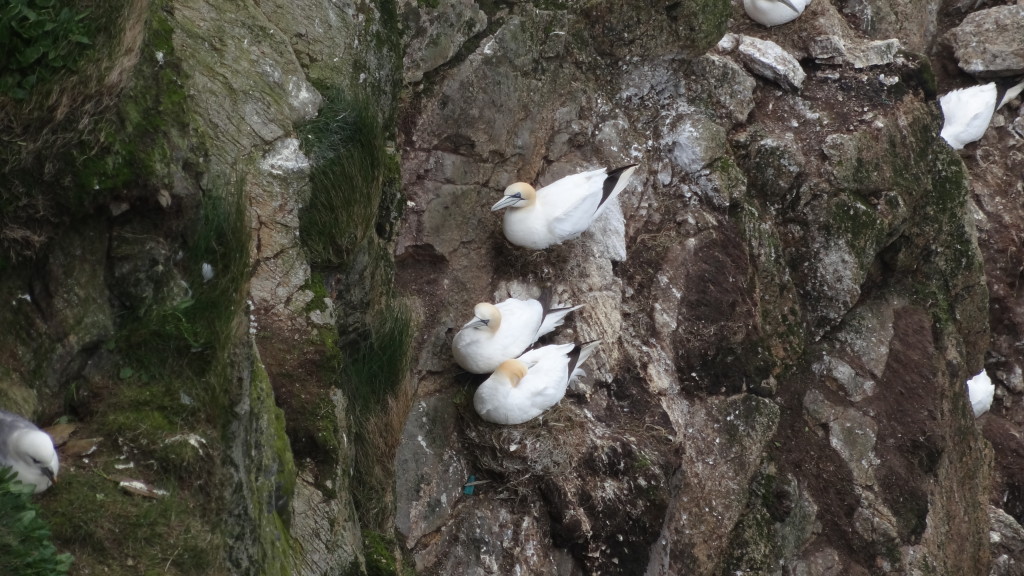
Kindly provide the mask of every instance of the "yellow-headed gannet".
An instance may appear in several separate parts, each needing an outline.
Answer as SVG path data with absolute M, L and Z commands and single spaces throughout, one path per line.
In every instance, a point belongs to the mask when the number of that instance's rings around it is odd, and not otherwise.
M 549 309 L 546 295 L 541 297 L 544 302 L 533 299 L 526 300 L 509 299 L 496 305 L 488 303 L 479 303 L 474 308 L 474 318 L 465 324 L 452 341 L 452 353 L 457 363 L 468 372 L 482 374 L 493 372 L 503 361 L 519 356 L 540 337 L 549 333 L 562 324 L 566 315 L 582 306 Z
M 810 0 L 743 0 L 743 6 L 748 16 L 755 21 L 765 26 L 771 27 L 787 23 L 794 20 L 803 13 Z
M 951 91 L 938 98 L 944 117 L 944 123 L 940 135 L 953 149 L 962 150 L 966 144 L 979 140 L 984 134 L 995 111 L 1024 91 L 1024 82 L 1020 82 L 1003 91 L 993 82 Z
M 31 422 L 15 414 L 0 410 L 0 467 L 10 467 L 17 474 L 17 479 L 26 484 L 34 485 L 36 494 L 42 492 L 55 482 L 59 469 L 58 457 L 51 438 Z
M 618 195 L 627 184 L 637 165 L 633 164 L 610 170 L 604 168 L 567 176 L 538 190 L 523 182 L 514 183 L 506 188 L 503 198 L 492 207 L 492 211 L 508 208 L 504 216 L 503 226 L 505 236 L 511 243 L 522 247 L 539 250 L 579 236 L 587 229 L 611 199 Z
M 572 344 L 550 345 L 529 351 L 518 358 L 504 361 L 491 376 L 478 387 L 474 395 L 474 408 L 484 420 L 498 424 L 520 424 L 536 417 L 559 402 L 564 396 L 569 382 L 584 372 L 579 368 L 591 354 L 600 341 L 594 341 L 581 346 Z

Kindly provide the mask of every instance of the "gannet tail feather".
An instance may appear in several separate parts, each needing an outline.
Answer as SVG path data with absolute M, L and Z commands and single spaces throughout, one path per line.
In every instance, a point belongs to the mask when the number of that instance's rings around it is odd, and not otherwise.
M 567 367 L 568 373 L 568 379 L 571 380 L 575 377 L 583 374 L 581 367 L 584 362 L 591 356 L 596 348 L 602 341 L 599 339 L 581 344 L 577 344 L 575 348 L 569 353 L 569 362 Z
M 638 165 L 635 163 L 614 169 L 608 172 L 603 184 L 602 197 L 599 207 L 603 206 L 605 202 L 619 193 L 627 184 L 632 174 Z
M 1005 88 L 997 83 L 997 90 L 1002 94 L 995 109 L 997 110 L 1019 95 L 1024 89 L 1024 80 L 1022 80 L 1017 83 L 1009 86 Z

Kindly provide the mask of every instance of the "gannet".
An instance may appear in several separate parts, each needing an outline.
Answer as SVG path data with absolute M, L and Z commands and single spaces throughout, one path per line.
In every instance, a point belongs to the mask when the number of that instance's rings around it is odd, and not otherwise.
M 810 0 L 743 0 L 743 6 L 748 16 L 755 21 L 765 26 L 770 27 L 787 23 L 794 20 L 803 13 Z
M 522 247 L 539 250 L 576 237 L 586 230 L 611 199 L 618 195 L 627 184 L 637 165 L 633 164 L 609 170 L 604 168 L 567 176 L 538 190 L 524 182 L 514 183 L 505 189 L 503 198 L 491 207 L 492 212 L 508 207 L 503 220 L 504 234 L 511 243 Z
M 944 117 L 944 123 L 940 135 L 953 149 L 960 150 L 967 144 L 979 140 L 984 134 L 990 122 L 994 112 L 1018 95 L 1024 90 L 1024 81 L 1011 86 L 1004 92 L 994 82 L 951 91 L 938 98 Z M 1002 98 L 998 97 L 1000 92 L 1003 92 Z
M 569 381 L 583 373 L 579 366 L 591 355 L 600 340 L 581 345 L 567 344 L 545 346 L 528 352 L 516 359 L 505 360 L 489 378 L 478 387 L 474 395 L 474 408 L 483 420 L 498 424 L 520 424 L 536 417 L 559 402 L 564 397 Z
M 984 368 L 980 373 L 976 375 L 966 382 L 970 402 L 975 417 L 979 417 L 990 409 L 994 395 L 995 387 Z
M 26 484 L 34 485 L 36 494 L 42 492 L 55 482 L 59 469 L 58 457 L 50 436 L 29 421 L 15 414 L 0 410 L 0 467 L 10 467 L 17 474 L 17 479 Z
M 474 308 L 474 318 L 465 324 L 455 336 L 452 343 L 452 353 L 457 363 L 470 373 L 486 374 L 494 371 L 504 361 L 518 356 L 541 337 L 549 333 L 562 324 L 566 315 L 582 306 L 549 309 L 546 292 L 542 297 L 543 302 L 533 299 L 526 300 L 509 299 L 496 305 L 488 303 L 479 303 Z

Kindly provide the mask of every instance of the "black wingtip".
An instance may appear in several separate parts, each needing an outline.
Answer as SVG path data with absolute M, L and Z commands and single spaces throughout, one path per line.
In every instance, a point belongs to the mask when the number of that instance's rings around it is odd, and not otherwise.
M 625 165 L 608 171 L 605 179 L 603 183 L 602 198 L 599 206 L 604 204 L 609 198 L 613 192 L 620 178 L 624 172 L 638 165 L 638 163 L 632 163 L 634 164 Z

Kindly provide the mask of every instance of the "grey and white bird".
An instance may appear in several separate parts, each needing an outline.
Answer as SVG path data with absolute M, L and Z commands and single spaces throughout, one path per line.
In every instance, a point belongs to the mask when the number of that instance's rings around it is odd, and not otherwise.
M 0 467 L 10 467 L 17 475 L 17 479 L 26 484 L 34 485 L 36 493 L 40 493 L 55 483 L 59 470 L 59 463 L 57 453 L 51 438 L 30 421 L 16 414 L 0 410 Z
M 939 100 L 944 119 L 940 135 L 953 149 L 960 150 L 967 144 L 981 139 L 987 129 L 996 110 L 1000 108 L 1024 91 L 1024 81 L 1003 87 L 994 82 L 951 91 L 941 96 Z
M 455 336 L 452 343 L 452 353 L 457 363 L 466 371 L 477 374 L 487 374 L 493 372 L 504 361 L 518 356 L 541 337 L 551 332 L 563 323 L 567 314 L 582 306 L 550 308 L 549 294 L 545 291 L 540 300 L 532 299 L 524 300 L 512 298 L 498 304 L 478 303 L 474 308 L 474 318 L 465 324 Z
M 582 345 L 566 344 L 545 346 L 528 352 L 518 358 L 504 361 L 493 374 L 478 387 L 474 395 L 474 409 L 486 421 L 498 424 L 512 425 L 526 422 L 540 415 L 555 405 L 564 397 L 569 383 L 575 378 L 583 374 L 581 366 L 592 354 L 600 339 Z
M 743 0 L 744 10 L 751 19 L 767 27 L 777 26 L 793 21 L 801 15 L 809 4 L 811 0 Z
M 541 250 L 577 237 L 585 231 L 603 210 L 627 185 L 637 166 L 632 164 L 610 170 L 603 168 L 567 176 L 539 189 L 525 182 L 519 182 L 509 185 L 505 190 L 502 199 L 492 206 L 491 211 L 506 209 L 503 219 L 504 236 L 514 245 L 536 250 Z

